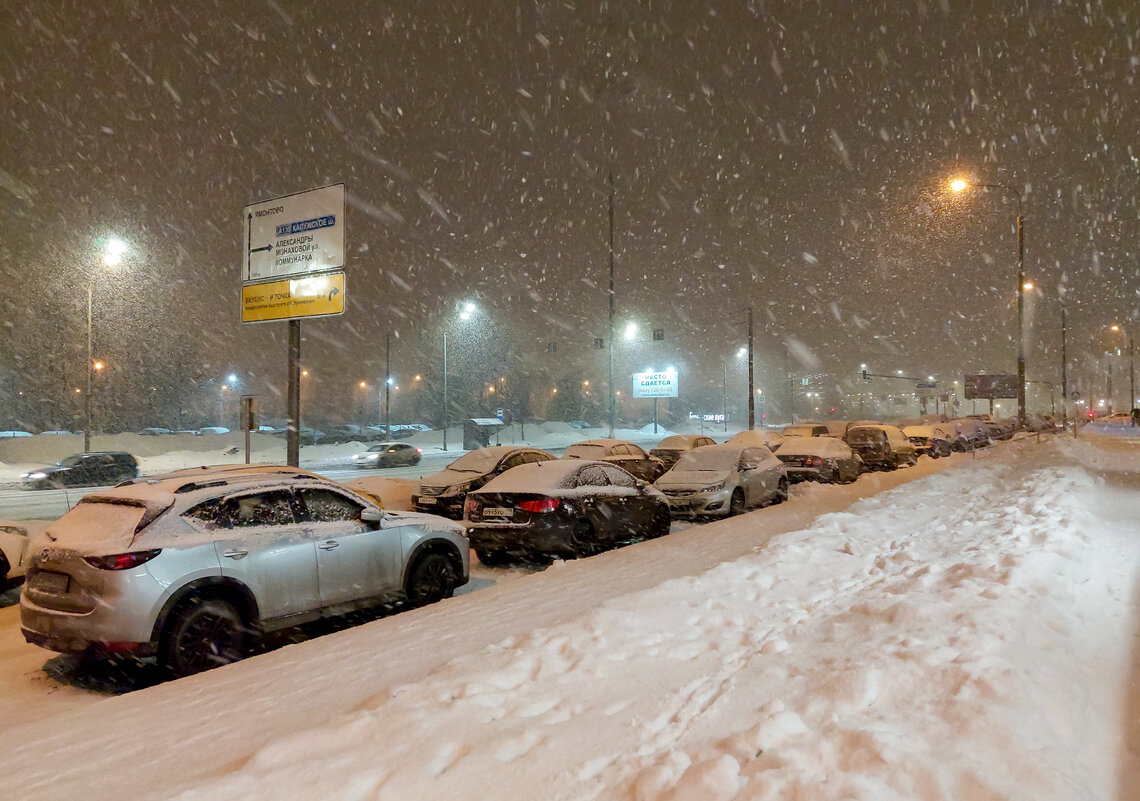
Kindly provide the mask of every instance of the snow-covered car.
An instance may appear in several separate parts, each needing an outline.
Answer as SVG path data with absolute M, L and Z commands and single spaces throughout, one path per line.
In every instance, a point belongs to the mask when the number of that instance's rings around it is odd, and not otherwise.
M 667 436 L 659 442 L 657 446 L 650 450 L 650 455 L 661 460 L 665 469 L 671 468 L 682 455 L 698 447 L 717 444 L 713 439 L 704 435 L 688 434 Z
M 28 530 L 20 524 L 6 521 L 0 521 L 0 591 L 16 583 L 25 575 L 29 536 Z
M 915 447 L 898 427 L 887 425 L 853 426 L 847 430 L 844 441 L 862 460 L 867 467 L 893 470 L 905 465 L 912 465 L 916 463 Z
M 471 544 L 482 563 L 489 565 L 501 564 L 513 557 L 537 558 L 586 556 L 615 545 L 669 533 L 671 519 L 668 502 L 662 493 L 609 462 L 585 460 L 553 460 L 519 466 L 489 481 L 482 489 L 467 494 L 464 519 Z
M 206 426 L 198 429 L 197 432 L 199 435 L 220 434 L 226 434 L 230 432 L 229 428 L 221 426 Z
M 647 453 L 637 445 L 631 442 L 615 439 L 594 439 L 573 444 L 566 448 L 562 458 L 567 459 L 580 459 L 604 461 L 617 466 L 639 479 L 651 483 L 666 471 L 666 466 L 660 458 Z
M 821 424 L 797 424 L 785 426 L 782 430 L 783 437 L 808 437 L 831 436 L 828 426 Z
M 988 445 L 991 431 L 989 425 L 983 420 L 975 418 L 962 418 L 948 421 L 943 427 L 951 437 L 951 444 L 952 450 L 960 452 L 970 450 Z
M 148 427 L 139 431 L 138 434 L 144 436 L 159 436 L 173 433 L 170 429 L 158 427 Z
M 20 474 L 21 486 L 25 489 L 44 489 L 74 487 L 108 486 L 138 476 L 138 463 L 132 455 L 122 452 L 92 452 L 71 455 L 51 466 L 36 469 Z
M 664 493 L 674 516 L 726 516 L 741 513 L 752 507 L 787 500 L 789 482 L 784 464 L 766 447 L 725 444 L 698 448 L 682 456 L 670 470 L 655 482 L 655 486 Z
M 949 456 L 952 450 L 952 436 L 940 425 L 913 425 L 902 428 L 903 432 L 915 447 L 916 455 L 927 455 L 933 458 Z
M 29 437 L 33 436 L 31 433 L 19 430 L 5 430 L 0 432 L 0 439 L 17 438 Z
M 770 429 L 746 429 L 734 435 L 724 443 L 745 446 L 754 446 L 759 445 L 767 447 L 775 453 L 779 450 L 785 440 L 784 436 L 780 433 Z
M 395 442 L 382 442 L 369 447 L 366 451 L 353 455 L 352 462 L 358 468 L 384 468 L 404 465 L 409 466 L 418 464 L 422 457 L 422 449 L 405 443 Z
M 421 479 L 419 489 L 410 496 L 415 511 L 434 513 L 457 519 L 462 517 L 466 494 L 470 491 L 479 489 L 492 478 L 514 467 L 554 459 L 552 454 L 536 448 L 512 446 L 494 446 L 473 450 L 465 454 L 442 470 Z
M 788 477 L 792 480 L 810 480 L 832 483 L 848 483 L 856 480 L 863 471 L 863 461 L 842 439 L 829 437 L 793 437 L 787 439 L 776 456 L 785 466 Z
M 239 659 L 251 652 L 261 633 L 388 602 L 416 606 L 450 597 L 469 577 L 469 545 L 461 526 L 431 515 L 385 512 L 361 496 L 329 480 L 297 468 L 240 465 L 182 470 L 89 494 L 48 528 L 33 550 L 20 600 L 22 630 L 26 641 L 57 652 L 125 653 L 138 657 L 153 656 L 174 675 L 186 675 Z

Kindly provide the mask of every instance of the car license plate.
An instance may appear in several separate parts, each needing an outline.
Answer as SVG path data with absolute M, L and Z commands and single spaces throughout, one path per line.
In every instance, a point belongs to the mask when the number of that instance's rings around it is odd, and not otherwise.
M 35 582 L 36 588 L 45 592 L 60 594 L 66 594 L 69 582 L 69 575 L 52 572 L 40 571 L 36 573 Z
M 514 512 L 513 508 L 497 507 L 487 507 L 482 510 L 482 516 L 485 518 L 491 517 L 502 518 L 513 517 Z
M 432 497 L 420 496 L 418 502 L 425 505 L 431 505 L 436 503 L 436 498 Z

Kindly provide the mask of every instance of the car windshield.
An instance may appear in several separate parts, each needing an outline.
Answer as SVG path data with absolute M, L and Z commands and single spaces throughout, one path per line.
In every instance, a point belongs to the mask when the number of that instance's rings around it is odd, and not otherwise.
M 76 454 L 67 457 L 57 463 L 58 466 L 69 467 L 77 465 L 82 460 L 82 455 Z
M 460 472 L 485 473 L 493 469 L 499 460 L 500 454 L 492 453 L 485 450 L 474 450 L 464 455 L 449 465 L 447 469 Z
M 886 436 L 885 432 L 879 429 L 863 428 L 858 429 L 854 429 L 848 432 L 848 438 L 850 442 L 878 442 L 884 440 Z
M 591 444 L 579 443 L 568 447 L 565 452 L 564 456 L 570 458 L 591 459 L 602 459 L 606 454 L 606 447 L 598 444 Z
M 673 468 L 676 472 L 722 472 L 736 469 L 740 453 L 737 449 L 729 448 L 720 448 L 706 447 L 692 450 L 681 457 Z

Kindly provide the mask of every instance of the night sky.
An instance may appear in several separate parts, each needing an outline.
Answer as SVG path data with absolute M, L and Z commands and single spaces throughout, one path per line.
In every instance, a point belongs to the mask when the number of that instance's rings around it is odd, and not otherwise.
M 0 197 L 4 327 L 0 334 L 0 405 L 17 385 L 38 398 L 57 397 L 83 376 L 87 282 L 100 237 L 119 236 L 132 247 L 124 269 L 96 289 L 96 348 L 113 364 L 124 405 L 151 387 L 160 394 L 235 371 L 273 406 L 284 389 L 286 324 L 242 325 L 239 319 L 243 205 L 335 181 L 348 185 L 348 311 L 343 318 L 306 323 L 303 360 L 320 380 L 309 401 L 334 405 L 351 395 L 356 381 L 384 375 L 384 335 L 392 334 L 394 375 L 438 375 L 442 332 L 448 325 L 457 368 L 529 382 L 535 394 L 564 376 L 604 381 L 604 354 L 591 344 L 607 334 L 607 173 L 614 173 L 617 318 L 641 323 L 639 342 L 618 341 L 618 388 L 626 388 L 629 370 L 676 364 L 686 388 L 720 391 L 724 363 L 740 387 L 746 306 L 756 308 L 759 381 L 775 397 L 786 359 L 793 374 L 822 374 L 825 391 L 850 388 L 859 366 L 950 380 L 975 371 L 1014 372 L 1017 205 L 999 193 L 947 193 L 951 176 L 1011 185 L 1024 196 L 1028 297 L 1030 379 L 1060 381 L 1059 291 L 1070 311 L 1070 367 L 1091 394 L 1109 323 L 1131 320 L 1140 335 L 1138 208 L 1140 5 L 1120 2 L 696 2 L 91 3 L 5 1 L 0 43 Z M 456 305 L 471 298 L 481 310 L 474 322 L 459 323 Z M 651 328 L 665 328 L 664 342 L 647 341 Z

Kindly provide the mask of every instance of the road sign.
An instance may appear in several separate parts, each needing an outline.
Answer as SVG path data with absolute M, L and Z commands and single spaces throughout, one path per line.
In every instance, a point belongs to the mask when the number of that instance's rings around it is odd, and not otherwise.
M 345 273 L 340 272 L 319 276 L 248 285 L 242 287 L 242 323 L 250 323 L 289 319 L 329 316 L 343 314 L 345 305 Z
M 651 371 L 633 374 L 633 398 L 678 398 L 678 376 L 674 370 L 662 372 L 655 372 Z
M 964 375 L 964 396 L 967 400 L 976 399 L 1002 399 L 1018 397 L 1018 379 L 1016 375 L 1004 374 L 993 374 L 989 375 Z
M 343 269 L 345 262 L 345 241 L 344 184 L 340 183 L 275 198 L 246 206 L 243 210 L 244 254 L 241 278 L 245 284 Z

